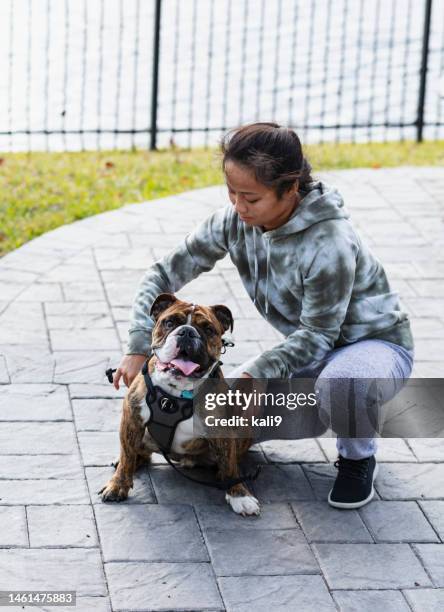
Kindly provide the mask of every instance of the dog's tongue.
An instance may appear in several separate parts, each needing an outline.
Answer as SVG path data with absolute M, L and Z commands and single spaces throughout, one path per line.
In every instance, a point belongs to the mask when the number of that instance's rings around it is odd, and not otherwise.
M 175 358 L 169 362 L 182 372 L 185 376 L 189 376 L 192 373 L 199 368 L 199 364 L 196 363 L 190 360 L 184 360 L 179 358 Z

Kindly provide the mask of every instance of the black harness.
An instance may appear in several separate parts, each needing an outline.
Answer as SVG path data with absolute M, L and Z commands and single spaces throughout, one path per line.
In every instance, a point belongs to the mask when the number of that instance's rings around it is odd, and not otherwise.
M 175 397 L 159 387 L 153 384 L 148 372 L 147 362 L 145 362 L 141 371 L 144 378 L 147 389 L 146 398 L 146 402 L 150 410 L 150 417 L 147 423 L 147 427 L 149 432 L 158 445 L 160 450 L 164 453 L 170 453 L 176 429 L 178 425 L 181 421 L 189 419 L 193 414 L 193 399 L 185 397 Z M 216 374 L 214 369 L 209 377 L 214 378 Z M 218 361 L 218 366 L 222 363 Z
M 237 478 L 227 479 L 223 481 L 205 481 L 191 477 L 178 469 L 167 455 L 171 453 L 171 448 L 176 430 L 179 423 L 193 417 L 193 399 L 189 397 L 177 397 L 173 396 L 153 383 L 148 372 L 148 361 L 145 361 L 141 371 L 147 388 L 146 401 L 150 411 L 150 416 L 146 426 L 151 436 L 157 444 L 166 461 L 180 474 L 193 482 L 223 490 L 227 490 L 236 484 L 249 480 L 255 480 L 260 472 L 262 466 L 258 466 L 255 472 Z M 217 369 L 223 363 L 219 361 L 213 367 L 208 378 L 217 378 Z M 113 369 L 107 369 L 106 374 L 109 381 L 113 383 Z

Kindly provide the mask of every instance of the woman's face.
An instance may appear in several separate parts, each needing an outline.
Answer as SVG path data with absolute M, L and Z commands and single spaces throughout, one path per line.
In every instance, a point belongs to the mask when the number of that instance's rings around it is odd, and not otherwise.
M 253 173 L 241 165 L 230 160 L 225 163 L 225 176 L 229 197 L 240 218 L 249 225 L 262 226 L 266 230 L 274 229 L 284 224 L 291 215 L 300 200 L 297 188 L 297 183 L 279 199 L 273 190 L 256 181 Z

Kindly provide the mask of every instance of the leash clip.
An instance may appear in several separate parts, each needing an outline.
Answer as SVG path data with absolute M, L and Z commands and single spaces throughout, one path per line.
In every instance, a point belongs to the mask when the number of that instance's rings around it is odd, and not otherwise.
M 230 347 L 234 347 L 235 346 L 234 342 L 225 338 L 222 338 L 222 348 L 225 350 L 221 350 L 221 354 L 225 354 L 226 353 L 226 349 Z

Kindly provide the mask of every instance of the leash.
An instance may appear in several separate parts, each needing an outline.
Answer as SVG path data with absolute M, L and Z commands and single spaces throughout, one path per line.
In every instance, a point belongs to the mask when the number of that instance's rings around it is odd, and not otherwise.
M 243 476 L 236 478 L 228 479 L 221 481 L 206 481 L 194 478 L 186 474 L 177 468 L 171 460 L 167 456 L 164 451 L 161 451 L 168 464 L 176 470 L 180 474 L 184 477 L 196 483 L 208 486 L 222 490 L 226 491 L 236 484 L 242 483 L 248 480 L 255 480 L 258 476 L 261 470 L 262 466 L 259 465 L 254 473 L 247 474 Z
M 168 464 L 184 477 L 193 482 L 226 491 L 235 485 L 250 480 L 255 480 L 261 471 L 262 466 L 258 465 L 254 473 L 248 473 L 235 478 L 208 481 L 195 478 L 184 473 L 172 462 L 168 455 L 170 452 L 176 429 L 180 422 L 193 416 L 193 399 L 185 392 L 185 396 L 175 397 L 153 384 L 148 372 L 148 364 L 146 360 L 141 371 L 147 388 L 146 401 L 150 411 L 150 417 L 146 425 L 148 430 Z M 216 377 L 216 369 L 222 365 L 222 361 L 217 361 L 213 365 L 208 376 L 210 378 Z M 113 384 L 113 374 L 117 369 L 108 368 L 105 373 L 109 382 Z M 234 346 L 233 342 L 223 339 L 223 348 Z

